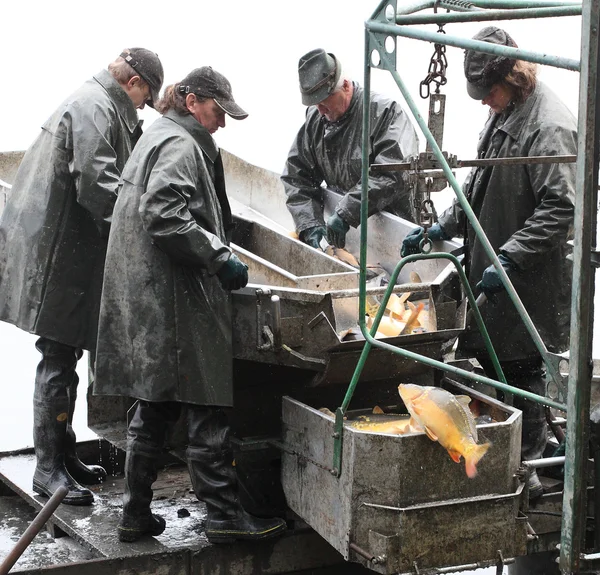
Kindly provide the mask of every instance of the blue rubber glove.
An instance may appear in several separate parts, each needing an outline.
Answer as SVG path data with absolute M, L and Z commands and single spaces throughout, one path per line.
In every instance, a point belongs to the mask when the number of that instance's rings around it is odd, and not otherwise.
M 401 250 L 401 257 L 403 257 L 414 254 L 419 253 L 419 245 L 424 236 L 424 227 L 417 227 L 409 232 L 405 237 L 402 243 Z M 436 222 L 428 230 L 428 238 L 432 241 L 439 241 L 451 239 L 444 231 L 440 224 Z
M 300 232 L 299 237 L 302 242 L 316 249 L 321 249 L 320 242 L 322 238 L 326 236 L 326 226 L 316 226 L 314 227 L 308 228 Z
M 350 227 L 340 215 L 335 212 L 327 219 L 327 239 L 329 243 L 338 248 L 345 248 L 345 238 Z
M 217 275 L 223 288 L 227 290 L 235 290 L 240 289 L 246 286 L 248 282 L 248 266 L 239 260 L 239 259 L 233 252 L 230 257 L 217 272 Z
M 476 288 L 485 294 L 493 303 L 496 299 L 494 294 L 498 293 L 505 289 L 505 287 L 494 265 L 492 264 L 485 269 L 482 275 L 482 279 L 477 283 Z M 499 254 L 498 258 L 503 268 L 509 277 L 513 273 L 518 269 L 515 263 L 509 258 L 503 254 Z

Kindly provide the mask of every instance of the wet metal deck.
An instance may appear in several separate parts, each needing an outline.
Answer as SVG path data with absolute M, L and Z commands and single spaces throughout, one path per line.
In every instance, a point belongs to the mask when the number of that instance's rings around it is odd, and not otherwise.
M 14 567 L 14 572 L 31 575 L 45 573 L 50 566 L 53 575 L 93 575 L 146 574 L 243 575 L 288 573 L 293 571 L 318 573 L 321 568 L 332 574 L 339 568 L 345 573 L 364 573 L 351 569 L 325 541 L 301 522 L 285 536 L 272 542 L 248 543 L 240 542 L 230 545 L 210 545 L 204 535 L 205 505 L 194 497 L 186 466 L 162 468 L 154 488 L 153 511 L 166 518 L 167 528 L 161 536 L 132 543 L 118 542 L 116 527 L 120 517 L 123 486 L 123 475 L 111 477 L 102 485 L 93 487 L 95 504 L 87 507 L 60 505 L 51 520 L 53 525 L 66 535 L 61 543 L 39 553 L 35 547 Z M 32 516 L 48 501 L 32 492 L 31 483 L 35 465 L 34 453 L 26 452 L 14 455 L 0 455 L 0 480 L 21 498 L 20 504 L 15 496 L 1 498 L 0 538 L 11 527 L 9 539 L 0 548 L 0 562 L 6 556 Z M 51 542 L 47 533 L 41 532 L 34 541 L 36 546 Z M 29 510 L 23 521 L 24 510 Z

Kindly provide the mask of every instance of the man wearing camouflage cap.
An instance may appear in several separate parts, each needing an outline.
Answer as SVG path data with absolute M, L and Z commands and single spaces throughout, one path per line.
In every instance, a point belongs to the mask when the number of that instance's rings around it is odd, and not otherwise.
M 574 216 L 575 165 L 564 163 L 536 163 L 515 165 L 497 165 L 473 169 L 465 181 L 464 192 L 500 261 L 549 350 L 558 353 L 567 351 L 569 342 L 572 268 L 566 257 L 569 252 L 567 241 L 571 236 Z M 576 155 L 577 125 L 574 116 L 553 92 L 537 79 L 537 68 L 535 64 L 503 56 L 467 50 L 464 65 L 468 95 L 490 107 L 490 115 L 478 144 L 479 158 Z M 508 383 L 542 396 L 546 394 L 542 359 L 508 295 L 495 268 L 487 256 L 457 200 L 427 233 L 433 241 L 463 236 L 466 247 L 466 267 L 471 287 L 486 294 L 490 300 L 480 309 Z M 523 411 L 522 460 L 541 458 L 547 441 L 544 406 L 515 396 L 515 406 Z M 463 356 L 477 357 L 489 376 L 494 377 L 495 373 L 478 329 L 474 326 L 459 339 L 459 349 Z M 516 44 L 507 32 L 493 25 L 482 30 L 472 39 L 515 48 Z M 416 228 L 403 241 L 402 255 L 416 252 L 424 229 Z M 534 470 L 529 482 L 529 496 L 534 499 L 543 493 L 543 486 Z
M 287 206 L 292 216 L 301 241 L 315 248 L 323 247 L 323 239 L 338 247 L 344 247 L 346 234 L 350 227 L 357 227 L 360 223 L 360 211 L 362 184 L 362 134 L 363 88 L 343 74 L 340 61 L 332 54 L 316 48 L 300 58 L 298 70 L 302 103 L 308 106 L 305 123 L 300 129 L 291 148 L 281 177 L 287 197 Z M 418 141 L 414 128 L 405 113 L 397 102 L 375 93 L 371 93 L 370 106 L 371 149 L 369 162 L 382 164 L 399 162 L 418 153 Z M 369 215 L 384 210 L 414 222 L 409 188 L 400 172 L 382 172 L 369 175 Z M 325 224 L 323 210 L 323 182 L 329 187 L 345 194 Z
M 136 110 L 154 104 L 163 82 L 163 69 L 157 54 L 143 48 L 126 49 L 104 70 L 95 75 L 64 101 L 42 127 L 41 133 L 24 155 L 0 222 L 0 319 L 38 336 L 36 346 L 42 355 L 35 380 L 33 437 L 37 463 L 33 479 L 33 491 L 50 497 L 60 485 L 69 489 L 63 503 L 88 506 L 94 500 L 91 491 L 79 485 L 99 483 L 107 474 L 101 466 L 85 466 L 77 456 L 72 421 L 78 385 L 76 366 L 84 350 L 94 351 L 108 233 L 119 180 L 124 166 L 142 130 Z

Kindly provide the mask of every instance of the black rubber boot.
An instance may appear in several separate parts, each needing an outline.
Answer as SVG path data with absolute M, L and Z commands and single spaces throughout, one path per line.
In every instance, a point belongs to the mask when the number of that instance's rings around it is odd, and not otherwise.
M 186 454 L 191 478 L 196 496 L 207 504 L 206 536 L 211 543 L 228 543 L 237 540 L 260 540 L 280 536 L 286 529 L 285 520 L 278 518 L 259 518 L 251 515 L 244 510 L 238 499 L 237 480 L 230 445 L 230 430 L 225 413 L 221 408 L 188 405 L 188 422 L 189 444 Z
M 77 395 L 77 389 L 79 381 L 76 371 L 73 377 L 73 382 L 69 390 L 69 413 L 66 433 L 65 452 L 65 466 L 70 475 L 78 482 L 85 485 L 94 485 L 102 483 L 106 478 L 107 474 L 105 469 L 98 465 L 87 465 L 80 460 L 77 454 L 76 447 L 76 436 L 72 424 Z
M 163 412 L 165 404 L 138 401 L 135 412 L 128 429 L 128 440 L 125 467 L 125 488 L 123 496 L 123 516 L 118 528 L 119 540 L 125 542 L 134 542 L 144 536 L 158 536 L 165 530 L 166 522 L 162 517 L 151 513 L 151 504 L 153 496 L 152 485 L 157 479 L 156 462 L 163 447 L 167 425 L 167 421 Z
M 515 407 L 521 410 L 523 415 L 522 430 L 521 457 L 523 461 L 533 460 L 542 458 L 547 442 L 548 429 L 545 414 L 545 409 L 543 405 L 527 400 L 515 397 Z M 544 396 L 546 387 L 542 369 L 537 372 L 526 376 L 520 385 L 523 389 L 539 395 Z M 540 498 L 544 493 L 544 489 L 535 469 L 531 471 L 528 481 L 528 492 L 530 501 L 534 501 Z
M 33 479 L 33 490 L 40 494 L 50 496 L 63 484 L 69 491 L 62 503 L 76 505 L 90 505 L 93 501 L 93 494 L 76 482 L 66 469 L 65 464 L 66 432 L 69 414 L 69 390 L 73 383 L 77 362 L 82 353 L 80 349 L 41 337 L 36 341 L 36 347 L 43 357 L 37 367 L 34 396 L 34 422 L 33 437 L 37 463 Z
M 89 505 L 93 503 L 93 496 L 92 492 L 78 484 L 67 471 L 64 462 L 64 455 L 67 419 L 68 401 L 56 400 L 50 403 L 34 400 L 34 444 L 37 463 L 33 479 L 33 491 L 41 495 L 51 497 L 59 486 L 66 486 L 69 491 L 61 503 L 73 505 Z

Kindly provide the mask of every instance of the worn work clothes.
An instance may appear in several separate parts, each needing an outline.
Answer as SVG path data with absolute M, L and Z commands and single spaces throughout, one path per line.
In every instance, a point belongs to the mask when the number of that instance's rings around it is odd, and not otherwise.
M 287 206 L 294 220 L 297 232 L 316 226 L 324 226 L 322 182 L 328 187 L 346 193 L 335 210 L 350 226 L 357 227 L 360 223 L 360 209 L 362 185 L 362 135 L 363 89 L 354 82 L 354 90 L 348 110 L 337 122 L 330 122 L 322 117 L 315 106 L 307 108 L 305 123 L 300 130 L 292 146 L 281 178 L 287 195 Z M 418 153 L 418 140 L 414 129 L 406 114 L 397 102 L 383 96 L 371 93 L 370 132 L 371 130 L 369 163 L 396 163 Z M 406 183 L 402 172 L 395 171 L 369 175 L 369 215 L 384 210 L 413 221 L 410 186 Z
M 464 191 L 494 250 L 508 256 L 519 269 L 510 275 L 511 281 L 546 345 L 551 352 L 563 352 L 569 347 L 570 303 L 572 266 L 566 257 L 569 252 L 567 241 L 571 236 L 574 216 L 575 164 L 500 165 L 472 170 L 465 183 Z M 540 82 L 525 102 L 509 112 L 491 116 L 484 129 L 478 147 L 479 157 L 491 158 L 500 157 L 567 155 L 576 154 L 576 120 L 568 109 L 549 88 Z M 505 290 L 497 295 L 498 303 L 488 302 L 481 307 L 483 318 L 501 362 L 535 357 L 538 351 Z M 470 284 L 473 289 L 491 262 L 456 200 L 453 205 L 440 216 L 439 222 L 448 236 L 464 235 L 467 248 L 467 271 Z M 460 341 L 460 348 L 468 355 L 487 353 L 475 323 Z
M 123 174 L 123 183 L 116 202 L 108 248 L 101 306 L 94 394 L 129 396 L 153 402 L 171 401 L 205 405 L 232 406 L 232 322 L 230 293 L 222 289 L 216 273 L 231 255 L 225 231 L 231 224 L 229 205 L 226 197 L 221 156 L 209 132 L 191 116 L 170 112 L 155 121 L 140 140 Z
M 0 222 L 0 318 L 27 331 L 70 346 L 91 350 L 95 344 L 107 236 L 119 178 L 140 130 L 136 109 L 128 95 L 107 71 L 102 71 L 87 82 L 64 102 L 43 126 L 41 133 L 26 153 L 21 163 Z

